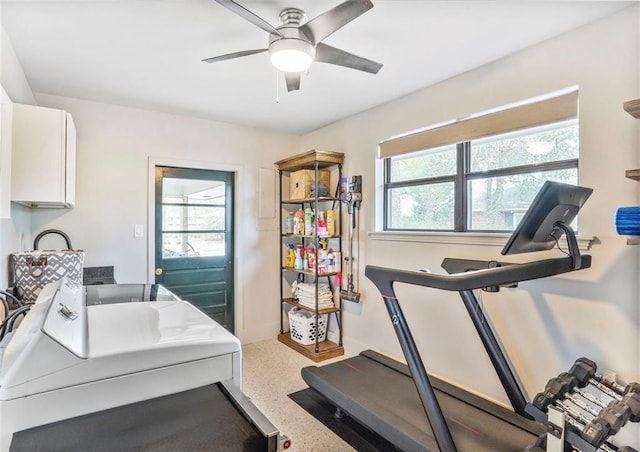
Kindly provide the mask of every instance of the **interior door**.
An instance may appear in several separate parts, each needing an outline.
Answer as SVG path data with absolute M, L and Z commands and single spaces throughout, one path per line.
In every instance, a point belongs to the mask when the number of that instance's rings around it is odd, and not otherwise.
M 233 200 L 234 174 L 230 172 L 157 166 L 155 173 L 155 266 L 156 283 L 161 284 L 183 299 L 190 302 L 233 333 L 234 329 L 234 283 L 233 264 L 234 260 L 233 237 Z

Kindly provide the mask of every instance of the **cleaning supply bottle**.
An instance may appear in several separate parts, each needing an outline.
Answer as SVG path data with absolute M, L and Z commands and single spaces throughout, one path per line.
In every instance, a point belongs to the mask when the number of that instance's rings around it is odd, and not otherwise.
M 320 247 L 317 251 L 317 266 L 319 275 L 323 275 L 328 272 L 327 265 L 327 258 L 328 252 L 326 248 L 326 240 L 325 244 Z
M 294 232 L 294 213 L 290 212 L 286 219 L 285 224 L 285 234 L 293 234 Z
M 316 255 L 315 248 L 313 244 L 310 244 L 307 248 L 307 267 L 310 271 L 315 269 L 316 261 Z
M 296 212 L 294 216 L 294 230 L 293 234 L 298 235 L 304 235 L 305 233 L 304 225 L 305 219 L 305 215 L 302 209 L 300 208 Z
M 330 249 L 327 254 L 326 263 L 327 272 L 332 273 L 336 272 L 335 260 L 335 256 L 334 251 Z
M 295 268 L 296 254 L 295 249 L 295 245 L 293 244 L 288 244 L 288 250 L 286 262 L 285 266 L 288 268 Z
M 295 257 L 294 268 L 297 270 L 303 270 L 304 268 L 303 258 L 304 254 L 304 249 L 303 245 L 297 245 L 297 249 L 295 251 Z
M 314 235 L 314 215 L 313 210 L 309 207 L 305 209 L 305 220 L 304 225 L 305 235 Z
M 318 236 L 327 236 L 328 233 L 327 228 L 327 224 L 325 220 L 324 214 L 323 210 L 318 212 L 317 225 L 317 232 Z
M 308 268 L 308 258 L 309 254 L 308 253 L 308 249 L 303 246 L 302 247 L 302 251 L 303 261 L 302 268 L 303 270 L 307 270 Z
M 333 210 L 328 210 L 327 213 L 326 226 L 327 224 L 327 233 L 330 237 L 331 236 L 335 235 L 335 214 Z

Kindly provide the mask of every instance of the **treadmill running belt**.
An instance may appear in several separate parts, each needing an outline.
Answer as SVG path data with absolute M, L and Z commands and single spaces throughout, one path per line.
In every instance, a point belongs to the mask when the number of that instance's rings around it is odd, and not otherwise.
M 438 447 L 429 425 L 416 388 L 405 366 L 373 351 L 366 351 L 358 356 L 321 367 L 312 366 L 302 369 L 302 375 L 307 384 L 366 427 L 376 432 L 403 451 L 437 451 Z M 544 433 L 544 426 L 527 420 L 500 406 L 434 378 L 429 377 L 457 448 L 461 451 L 521 451 L 536 440 L 537 436 Z
M 107 452 L 143 451 L 148 452 L 209 451 L 260 452 L 267 450 L 266 439 L 257 433 L 247 419 L 243 417 L 217 383 L 199 388 L 85 415 L 29 429 L 15 433 L 10 448 L 11 452 L 59 451 L 70 452 L 78 451 Z

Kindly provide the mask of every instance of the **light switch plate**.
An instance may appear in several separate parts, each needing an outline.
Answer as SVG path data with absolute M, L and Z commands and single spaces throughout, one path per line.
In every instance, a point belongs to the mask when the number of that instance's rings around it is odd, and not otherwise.
M 139 238 L 145 237 L 144 236 L 144 228 L 143 224 L 134 224 L 134 237 Z

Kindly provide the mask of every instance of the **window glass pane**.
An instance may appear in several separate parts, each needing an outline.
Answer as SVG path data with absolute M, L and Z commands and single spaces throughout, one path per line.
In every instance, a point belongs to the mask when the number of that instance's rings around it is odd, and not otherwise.
M 203 206 L 199 205 L 181 206 L 164 205 L 163 210 L 163 231 L 176 231 L 180 230 L 191 231 L 214 230 L 225 230 L 225 206 Z
M 164 178 L 162 191 L 163 195 L 163 203 L 207 204 L 210 205 L 225 205 L 225 181 L 219 181 L 197 180 L 186 179 Z
M 509 231 L 513 230 L 524 214 L 533 199 L 546 180 L 561 182 L 571 184 L 577 184 L 577 169 L 567 169 L 555 171 L 530 173 L 517 175 L 491 178 L 477 179 L 471 180 L 468 185 L 470 203 L 469 208 L 468 228 L 472 230 Z
M 451 175 L 455 174 L 456 170 L 456 146 L 454 145 L 411 154 L 407 156 L 390 158 L 390 182 L 395 182 Z
M 452 181 L 446 183 L 396 188 L 390 189 L 388 193 L 388 229 L 439 230 L 454 230 L 454 185 Z
M 578 129 L 576 119 L 542 127 L 471 141 L 471 147 L 470 172 L 476 172 L 532 164 L 578 158 Z
M 194 234 L 188 233 L 163 233 L 163 258 L 197 257 L 218 256 L 225 256 L 225 238 L 224 233 L 198 233 Z

